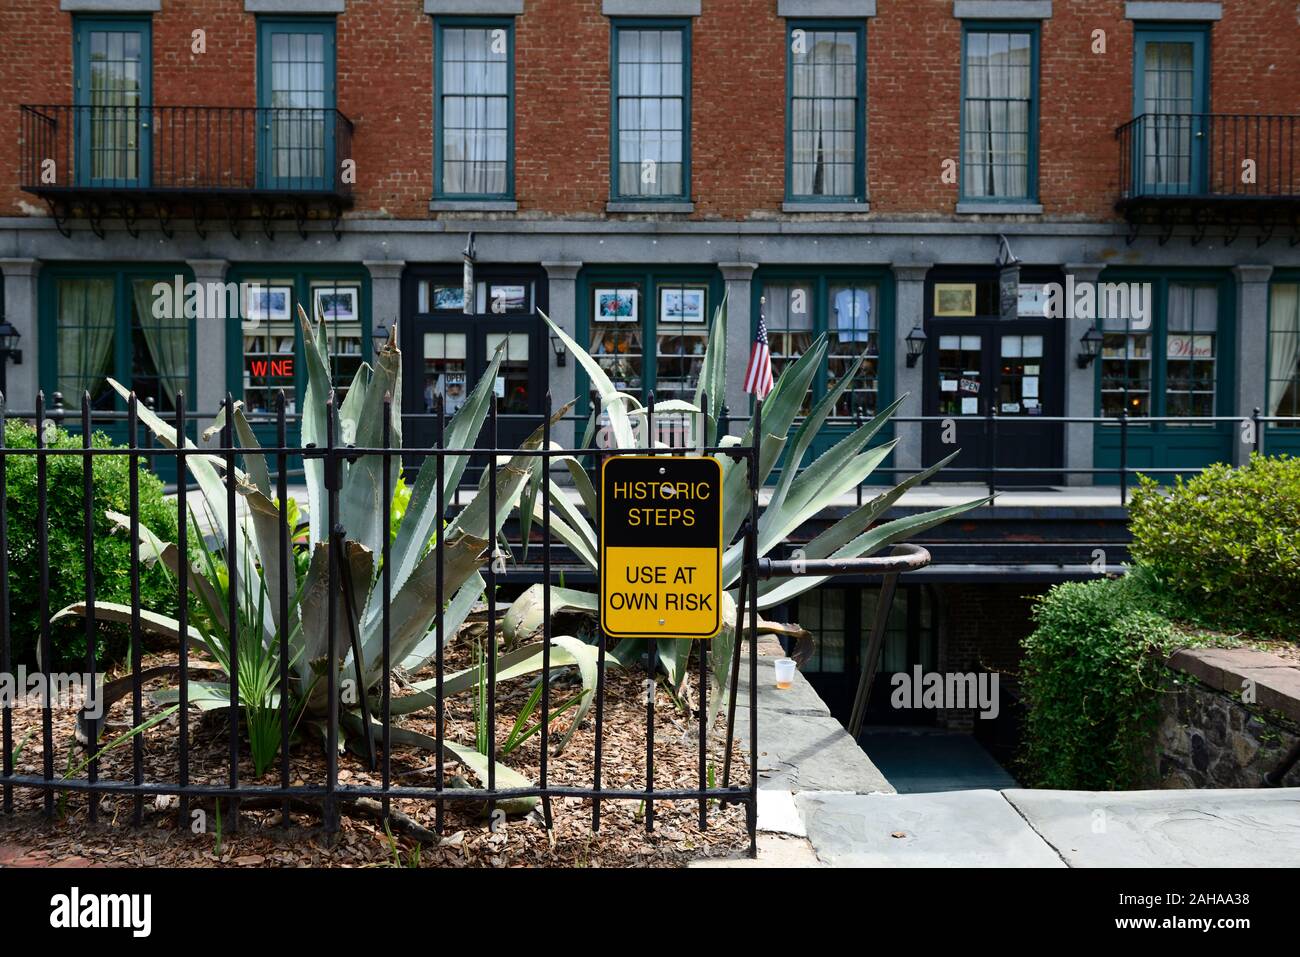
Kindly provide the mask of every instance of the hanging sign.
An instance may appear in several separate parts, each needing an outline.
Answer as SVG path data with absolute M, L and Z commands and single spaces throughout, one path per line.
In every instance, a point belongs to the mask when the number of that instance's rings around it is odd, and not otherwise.
M 605 634 L 615 637 L 713 638 L 721 628 L 722 486 L 720 463 L 714 457 L 616 456 L 604 460 L 601 478 L 600 622 Z

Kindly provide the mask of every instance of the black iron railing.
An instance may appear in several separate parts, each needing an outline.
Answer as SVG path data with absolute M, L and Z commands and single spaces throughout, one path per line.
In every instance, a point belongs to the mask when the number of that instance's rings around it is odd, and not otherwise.
M 1118 127 L 1120 202 L 1182 199 L 1258 201 L 1300 200 L 1300 115 L 1145 113 Z
M 339 197 L 351 195 L 353 178 L 346 163 L 352 159 L 353 123 L 337 109 L 186 106 L 114 106 L 21 105 L 21 189 L 47 197 L 78 191 L 128 191 L 193 194 L 321 194 Z

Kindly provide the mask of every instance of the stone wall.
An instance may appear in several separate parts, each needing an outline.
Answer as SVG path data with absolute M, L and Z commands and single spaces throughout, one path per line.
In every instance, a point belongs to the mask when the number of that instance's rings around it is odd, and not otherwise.
M 1264 776 L 1277 769 L 1300 738 L 1300 669 L 1278 657 L 1246 649 L 1205 649 L 1177 652 L 1169 661 L 1177 676 L 1164 700 L 1152 759 L 1153 783 L 1163 788 L 1257 788 L 1265 786 Z M 1284 786 L 1300 787 L 1300 762 L 1282 780 Z

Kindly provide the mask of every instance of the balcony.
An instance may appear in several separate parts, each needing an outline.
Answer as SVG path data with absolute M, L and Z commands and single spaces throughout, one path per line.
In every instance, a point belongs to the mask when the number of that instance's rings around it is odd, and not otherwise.
M 1300 164 L 1296 159 L 1300 141 L 1300 115 L 1148 113 L 1118 127 L 1120 197 L 1116 206 L 1130 224 L 1130 244 L 1144 224 L 1158 227 L 1160 245 L 1166 243 L 1177 226 L 1191 227 L 1193 245 L 1199 243 L 1211 225 L 1223 227 L 1225 244 L 1233 243 L 1244 225 L 1258 228 L 1257 244 L 1264 245 L 1279 226 L 1291 232 L 1291 245 L 1300 244 Z
M 60 231 L 69 236 L 68 220 L 84 217 L 102 239 L 104 218 L 120 217 L 132 235 L 138 235 L 140 220 L 153 218 L 169 238 L 175 217 L 188 217 L 202 238 L 210 222 L 223 219 L 237 237 L 242 220 L 259 220 L 268 238 L 274 238 L 274 220 L 294 219 L 301 236 L 309 219 L 329 219 L 336 236 L 344 208 L 351 204 L 352 122 L 334 109 L 179 106 L 22 106 L 20 188 L 47 201 Z

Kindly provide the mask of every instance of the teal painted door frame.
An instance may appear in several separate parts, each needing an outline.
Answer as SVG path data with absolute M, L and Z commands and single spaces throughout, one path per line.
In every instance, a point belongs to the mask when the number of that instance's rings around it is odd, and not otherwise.
M 1209 28 L 1199 24 L 1138 25 L 1135 31 L 1134 50 L 1133 117 L 1148 115 L 1143 124 L 1157 123 L 1146 110 L 1146 61 L 1149 43 L 1189 44 L 1192 49 L 1192 99 L 1189 132 L 1190 163 L 1188 182 L 1147 181 L 1145 166 L 1148 130 L 1153 127 L 1143 125 L 1133 143 L 1132 169 L 1135 195 L 1202 195 L 1206 190 L 1208 133 L 1205 116 L 1209 108 Z
M 151 185 L 152 151 L 151 117 L 152 97 L 152 25 L 149 17 L 78 17 L 74 17 L 74 84 L 76 156 L 75 181 L 78 186 L 147 188 Z M 98 33 L 117 34 L 135 34 L 139 47 L 139 107 L 135 113 L 113 118 L 114 125 L 129 124 L 135 127 L 137 168 L 135 177 L 95 177 L 93 170 L 93 157 L 95 129 L 91 81 L 92 75 L 93 35 Z
M 259 17 L 257 48 L 257 185 L 262 190 L 322 191 L 330 189 L 335 180 L 334 143 L 336 115 L 336 69 L 335 22 L 332 18 L 320 19 Z M 277 116 L 273 95 L 278 85 L 274 73 L 274 42 L 277 35 L 312 37 L 317 36 L 322 40 L 322 77 L 319 91 L 306 86 L 297 93 L 321 93 L 321 107 L 290 107 L 294 111 L 283 119 L 290 131 L 296 127 L 297 136 L 311 135 L 316 113 L 305 110 L 319 111 L 322 130 L 320 175 L 277 175 L 275 168 L 275 126 L 281 121 Z M 306 164 L 314 147 L 288 147 L 298 152 L 297 161 Z M 304 73 L 311 64 L 303 62 Z

